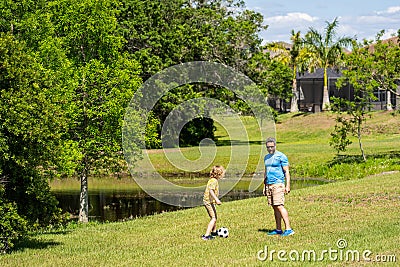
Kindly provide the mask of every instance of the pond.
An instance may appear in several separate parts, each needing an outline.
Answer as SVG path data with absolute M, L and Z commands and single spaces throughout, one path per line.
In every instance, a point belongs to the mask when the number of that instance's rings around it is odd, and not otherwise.
M 108 221 L 110 222 L 127 220 L 139 217 L 170 211 L 172 211 L 185 208 L 170 205 L 159 201 L 147 194 L 139 188 L 127 190 L 123 188 L 103 189 L 89 189 L 89 219 L 104 222 Z M 73 218 L 77 218 L 79 211 L 79 198 L 80 194 L 79 190 L 68 190 L 58 189 L 52 191 L 59 202 L 59 206 L 63 211 L 71 214 Z M 253 192 L 249 192 L 243 184 L 239 183 L 236 187 L 222 197 L 221 201 L 225 202 L 250 198 L 255 197 L 262 196 L 262 186 Z M 320 185 L 328 182 L 316 179 L 292 179 L 291 188 L 293 190 L 306 187 Z

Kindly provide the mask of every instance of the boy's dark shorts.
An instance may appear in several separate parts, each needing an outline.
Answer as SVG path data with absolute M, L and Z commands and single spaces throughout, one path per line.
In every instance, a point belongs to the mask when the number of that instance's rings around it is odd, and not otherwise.
M 217 219 L 217 215 L 215 205 L 213 204 L 204 202 L 204 205 L 211 219 L 213 218 Z

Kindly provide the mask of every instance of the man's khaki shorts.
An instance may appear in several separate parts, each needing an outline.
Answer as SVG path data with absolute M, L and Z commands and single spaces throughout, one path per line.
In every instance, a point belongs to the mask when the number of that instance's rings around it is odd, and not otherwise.
M 266 195 L 268 200 L 268 204 L 273 206 L 280 205 L 284 205 L 285 198 L 284 194 L 285 190 L 285 186 L 283 183 L 280 183 L 276 184 L 266 185 Z
M 213 204 L 208 203 L 204 203 L 204 205 L 211 219 L 213 218 L 217 219 L 217 215 L 215 205 Z

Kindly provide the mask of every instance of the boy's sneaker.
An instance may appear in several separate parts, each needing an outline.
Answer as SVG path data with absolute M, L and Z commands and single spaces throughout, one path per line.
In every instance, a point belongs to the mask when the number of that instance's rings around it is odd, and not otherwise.
M 211 232 L 211 236 L 216 237 L 214 236 L 218 236 L 217 232 Z
M 202 239 L 205 240 L 210 240 L 214 239 L 214 237 L 210 235 L 207 236 L 203 235 L 202 234 Z
M 295 232 L 291 229 L 287 229 L 289 230 L 285 230 L 281 235 L 282 236 L 289 236 L 294 234 Z
M 278 230 L 276 229 L 274 230 L 270 232 L 269 231 L 267 235 L 271 236 L 274 235 L 282 235 L 283 233 L 283 231 L 282 230 Z

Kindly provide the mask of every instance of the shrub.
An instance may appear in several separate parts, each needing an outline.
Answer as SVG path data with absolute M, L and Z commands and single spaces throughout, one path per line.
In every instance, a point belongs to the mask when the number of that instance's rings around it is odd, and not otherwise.
M 27 221 L 20 216 L 17 212 L 17 209 L 15 203 L 8 203 L 3 199 L 3 195 L 4 189 L 0 186 L 0 234 L 1 232 L 0 239 L 0 252 L 5 253 L 14 246 L 14 242 L 25 235 L 27 230 Z
M 7 182 L 4 187 L 5 189 L 4 197 L 8 202 L 15 203 L 19 215 L 26 219 L 30 230 L 46 227 L 51 227 L 58 226 L 62 221 L 62 212 L 58 206 L 58 201 L 52 193 L 46 177 L 42 176 L 37 170 L 30 168 L 22 168 L 14 167 L 9 173 Z

